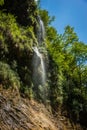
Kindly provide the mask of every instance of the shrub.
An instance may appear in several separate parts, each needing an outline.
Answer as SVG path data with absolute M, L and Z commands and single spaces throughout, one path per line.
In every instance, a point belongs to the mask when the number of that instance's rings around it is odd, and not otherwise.
M 21 88 L 20 87 L 20 79 L 17 73 L 12 70 L 9 65 L 5 63 L 0 61 L 0 83 L 4 85 L 5 88 L 12 87 L 16 88 L 15 87 Z

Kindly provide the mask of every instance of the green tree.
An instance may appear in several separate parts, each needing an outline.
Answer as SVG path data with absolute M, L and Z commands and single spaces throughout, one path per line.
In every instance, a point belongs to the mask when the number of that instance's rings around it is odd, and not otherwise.
M 4 4 L 1 9 L 8 13 L 12 13 L 16 18 L 18 22 L 22 25 L 30 25 L 28 24 L 32 25 L 33 24 L 34 26 L 35 19 L 37 15 L 37 10 L 36 12 L 37 8 L 37 7 L 34 0 L 11 0 L 7 1 L 9 0 L 4 0 Z
M 4 0 L 0 0 L 0 5 L 1 7 L 4 3 Z
M 86 93 L 87 93 L 86 84 L 86 64 L 85 64 L 87 60 L 87 45 L 79 41 L 79 39 L 77 35 L 74 31 L 74 28 L 73 28 L 69 26 L 65 27 L 64 35 L 59 35 L 54 28 L 50 27 L 48 28 L 47 33 L 47 45 L 50 56 L 50 60 L 51 78 L 51 97 L 53 106 L 57 107 L 58 108 L 60 101 L 62 101 L 61 103 L 65 105 L 69 108 L 70 112 L 69 114 L 74 118 L 72 119 L 80 120 L 82 123 L 82 118 L 84 114 L 84 110 L 86 115 L 87 114 L 86 109 L 87 108 L 86 105 L 87 98 Z M 84 123 L 85 125 L 87 124 L 85 123 Z M 62 100 L 59 100 L 60 99 Z
M 49 12 L 45 10 L 40 9 L 39 13 L 41 17 L 41 18 L 43 21 L 46 28 L 50 23 L 51 25 L 52 20 L 53 22 L 55 18 L 54 16 L 51 16 L 53 17 L 49 16 Z

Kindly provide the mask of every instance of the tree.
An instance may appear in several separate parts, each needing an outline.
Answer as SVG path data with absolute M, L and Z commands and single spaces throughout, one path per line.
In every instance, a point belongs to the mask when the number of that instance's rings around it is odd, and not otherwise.
M 53 22 L 55 18 L 54 16 L 50 17 L 52 16 L 49 16 L 49 12 L 45 10 L 42 10 L 40 9 L 39 13 L 41 17 L 41 18 L 43 21 L 46 28 L 50 23 L 51 25 L 52 20 Z
M 74 28 L 73 28 L 69 26 L 66 27 L 64 32 L 63 35 L 59 35 L 54 28 L 50 27 L 48 27 L 47 34 L 47 43 L 50 56 L 51 78 L 51 99 L 53 99 L 52 102 L 53 105 L 58 108 L 59 102 L 61 101 L 62 105 L 66 105 L 69 109 L 67 110 L 70 110 L 69 114 L 74 120 L 75 121 L 79 120 L 81 123 L 83 118 L 84 112 L 84 110 L 86 115 L 87 115 L 87 111 L 86 110 L 87 106 L 86 100 L 87 102 L 87 95 L 86 97 L 87 91 L 87 87 L 86 89 L 87 84 L 86 79 L 86 71 L 87 65 L 85 64 L 87 60 L 87 45 L 79 41 L 79 39 L 77 35 L 74 31 Z M 84 123 L 85 125 L 87 124 L 85 123 Z M 59 100 L 60 99 L 62 100 Z
M 3 10 L 4 8 L 4 11 L 8 13 L 12 13 L 16 18 L 18 22 L 22 25 L 30 25 L 28 24 L 32 25 L 33 23 L 34 21 L 35 23 L 35 19 L 37 15 L 37 10 L 36 12 L 37 7 L 34 1 L 35 0 L 11 0 L 7 1 L 9 0 L 4 0 L 4 4 L 1 9 Z
M 1 7 L 4 3 L 4 0 L 0 0 L 0 5 Z

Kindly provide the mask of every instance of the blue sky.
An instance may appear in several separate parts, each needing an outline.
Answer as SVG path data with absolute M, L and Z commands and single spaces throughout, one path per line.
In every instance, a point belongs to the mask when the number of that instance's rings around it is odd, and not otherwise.
M 40 5 L 42 9 L 46 9 L 49 13 L 50 16 L 55 16 L 55 21 L 51 24 L 57 29 L 58 33 L 62 34 L 64 30 L 64 28 L 66 25 L 70 25 L 70 26 L 74 27 L 74 29 L 78 36 L 81 42 L 82 40 L 85 43 L 87 43 L 87 0 L 41 0 L 41 1 Z

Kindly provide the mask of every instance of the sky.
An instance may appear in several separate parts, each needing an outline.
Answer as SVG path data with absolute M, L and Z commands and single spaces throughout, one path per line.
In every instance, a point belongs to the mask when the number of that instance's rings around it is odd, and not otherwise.
M 62 34 L 64 31 L 65 26 L 70 25 L 72 27 L 74 27 L 74 30 L 77 34 L 79 38 L 79 40 L 85 43 L 87 43 L 87 0 L 40 0 L 41 2 L 40 1 L 40 6 L 42 9 L 46 9 L 49 13 L 50 16 L 55 16 L 55 20 L 52 24 L 52 26 L 54 26 L 57 30 L 59 34 Z

